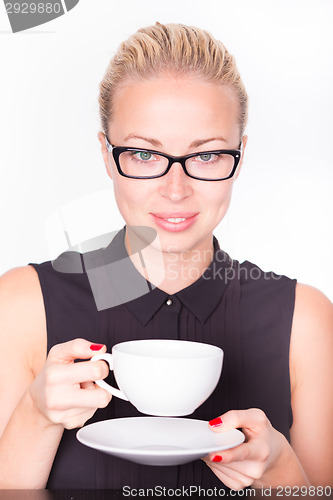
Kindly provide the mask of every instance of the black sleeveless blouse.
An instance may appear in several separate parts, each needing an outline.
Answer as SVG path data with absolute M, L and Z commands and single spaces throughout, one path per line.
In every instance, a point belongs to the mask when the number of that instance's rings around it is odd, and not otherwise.
M 128 302 L 105 308 L 97 306 L 87 268 L 88 259 L 84 260 L 80 253 L 68 252 L 52 263 L 31 264 L 37 271 L 43 295 L 46 314 L 48 351 L 52 346 L 78 337 L 106 345 L 109 352 L 114 344 L 128 340 L 151 338 L 163 338 L 196 341 L 216 345 L 224 350 L 224 360 L 221 378 L 216 389 L 207 401 L 188 417 L 208 421 L 231 409 L 261 408 L 274 427 L 289 439 L 289 430 L 292 424 L 289 364 L 289 351 L 291 327 L 294 307 L 296 281 L 271 272 L 265 273 L 257 266 L 247 261 L 240 264 L 222 251 L 214 237 L 215 255 L 209 267 L 196 282 L 172 296 L 157 288 L 148 287 L 148 292 Z M 206 488 L 224 488 L 222 484 L 202 460 L 179 466 L 164 467 L 139 465 L 86 447 L 76 440 L 76 430 L 65 430 L 50 473 L 47 489 L 122 489 L 125 485 L 134 488 L 152 488 L 159 486 L 173 489 L 197 485 Z M 121 288 L 121 283 L 113 283 L 107 267 L 114 254 L 117 259 L 128 256 L 124 243 L 125 228 L 116 235 L 108 247 L 94 253 L 100 269 L 106 269 L 102 279 L 109 279 L 111 286 Z M 107 419 L 142 415 L 128 402 L 113 397 L 107 408 L 98 410 L 86 424 Z M 125 282 L 145 280 L 130 263 Z M 114 384 L 113 373 L 107 381 Z M 70 260 L 70 271 L 64 269 Z

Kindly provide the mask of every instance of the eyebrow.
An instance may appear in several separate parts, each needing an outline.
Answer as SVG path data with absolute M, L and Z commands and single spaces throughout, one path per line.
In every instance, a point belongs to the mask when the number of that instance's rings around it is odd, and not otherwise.
M 162 143 L 158 140 L 154 138 L 144 137 L 139 135 L 133 134 L 129 134 L 125 139 L 125 141 L 129 140 L 134 138 L 143 140 L 150 143 L 151 144 L 155 147 L 162 147 Z M 210 138 L 199 140 L 194 141 L 190 144 L 189 148 L 194 148 L 213 141 L 218 141 L 216 140 L 222 141 L 226 143 L 228 142 L 225 138 L 221 137 L 212 137 L 214 138 Z

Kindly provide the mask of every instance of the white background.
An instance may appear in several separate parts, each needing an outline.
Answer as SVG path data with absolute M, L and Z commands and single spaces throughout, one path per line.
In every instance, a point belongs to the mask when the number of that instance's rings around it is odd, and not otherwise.
M 332 166 L 333 72 L 332 65 L 333 43 L 333 2 L 329 0 L 170 0 L 163 2 L 152 0 L 82 0 L 73 10 L 52 22 L 21 33 L 12 34 L 4 6 L 0 1 L 0 225 L 1 229 L 0 274 L 13 267 L 50 259 L 45 224 L 50 214 L 72 201 L 80 200 L 81 237 L 89 237 L 103 226 L 113 231 L 124 225 L 113 199 L 111 182 L 105 173 L 97 137 L 99 126 L 97 99 L 98 87 L 110 58 L 121 41 L 139 28 L 157 22 L 180 22 L 199 26 L 212 32 L 235 56 L 250 98 L 247 157 L 235 186 L 231 208 L 226 218 L 215 232 L 222 246 L 233 258 L 255 262 L 266 271 L 273 270 L 317 287 L 333 299 L 331 264 L 332 248 Z

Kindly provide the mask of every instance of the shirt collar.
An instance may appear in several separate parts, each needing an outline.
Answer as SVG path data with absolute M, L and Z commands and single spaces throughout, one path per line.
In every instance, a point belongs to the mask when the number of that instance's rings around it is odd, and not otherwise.
M 138 320 L 142 325 L 146 325 L 169 298 L 176 296 L 187 309 L 198 318 L 201 323 L 206 322 L 221 300 L 227 286 L 227 271 L 232 265 L 232 261 L 227 253 L 220 249 L 217 239 L 213 237 L 214 252 L 214 256 L 211 263 L 202 276 L 189 286 L 174 294 L 170 295 L 158 288 L 152 288 L 152 284 L 148 283 L 150 291 L 133 300 L 125 303 L 126 306 Z M 128 256 L 124 243 L 125 231 L 125 227 L 117 236 L 113 242 L 121 249 L 121 253 Z M 141 276 L 132 263 L 131 273 L 136 280 L 140 279 L 147 283 L 144 277 Z

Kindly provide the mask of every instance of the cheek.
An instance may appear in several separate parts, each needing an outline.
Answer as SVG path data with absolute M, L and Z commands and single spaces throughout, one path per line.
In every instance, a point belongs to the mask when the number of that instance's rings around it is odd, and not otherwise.
M 143 182 L 138 181 L 124 178 L 120 180 L 114 181 L 114 192 L 117 204 L 120 210 L 125 209 L 134 210 L 138 208 L 143 205 L 148 196 L 147 190 L 147 186 L 143 185 Z
M 207 208 L 209 208 L 213 211 L 217 213 L 224 213 L 230 204 L 233 182 L 223 181 L 223 185 L 219 185 L 217 182 L 215 186 L 213 185 L 207 192 L 205 198 L 207 204 Z

